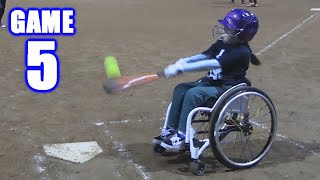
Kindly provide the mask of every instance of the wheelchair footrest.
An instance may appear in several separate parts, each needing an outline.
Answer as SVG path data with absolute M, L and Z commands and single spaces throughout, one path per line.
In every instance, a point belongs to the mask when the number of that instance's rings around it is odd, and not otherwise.
M 206 134 L 210 132 L 208 131 L 199 131 L 195 132 L 195 135 Z
M 195 148 L 200 148 L 206 143 L 201 141 L 200 141 L 194 138 L 193 139 L 193 143 Z
M 210 120 L 193 120 L 192 124 L 197 123 L 201 123 L 210 122 Z

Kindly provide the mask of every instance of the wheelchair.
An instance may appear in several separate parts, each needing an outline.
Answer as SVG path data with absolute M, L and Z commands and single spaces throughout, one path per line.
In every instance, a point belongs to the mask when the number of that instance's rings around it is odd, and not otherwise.
M 258 164 L 265 156 L 268 152 L 276 136 L 277 124 L 277 114 L 273 103 L 267 94 L 261 90 L 251 86 L 251 84 L 242 83 L 232 87 L 225 92 L 214 102 L 208 103 L 204 106 L 193 109 L 189 114 L 187 120 L 185 147 L 185 151 L 189 151 L 191 155 L 191 162 L 189 167 L 192 173 L 196 175 L 202 175 L 205 171 L 205 164 L 199 158 L 206 148 L 210 147 L 216 159 L 226 167 L 235 170 L 243 169 L 252 167 Z M 164 155 L 167 150 L 160 145 L 155 145 L 152 150 L 158 155 Z M 169 113 L 171 106 L 171 102 L 167 109 L 165 121 L 163 128 L 167 128 L 167 122 Z

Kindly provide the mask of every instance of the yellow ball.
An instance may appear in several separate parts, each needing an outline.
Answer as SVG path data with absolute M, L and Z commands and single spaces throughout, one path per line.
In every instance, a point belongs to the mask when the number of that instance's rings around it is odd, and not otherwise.
M 116 59 L 114 56 L 107 56 L 106 58 L 105 56 L 105 60 L 104 62 L 107 78 L 110 79 L 120 78 L 121 76 L 120 70 Z

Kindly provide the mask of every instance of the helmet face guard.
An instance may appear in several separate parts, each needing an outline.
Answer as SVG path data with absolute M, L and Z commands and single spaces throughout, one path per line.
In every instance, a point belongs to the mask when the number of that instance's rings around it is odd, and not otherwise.
M 225 26 L 218 25 L 214 25 L 213 29 L 212 30 L 212 35 L 214 39 L 216 35 L 217 36 L 221 36 L 220 37 L 225 34 L 226 34 L 235 38 L 237 38 L 237 37 L 239 34 L 241 32 L 234 29 L 229 28 Z
M 240 41 L 251 41 L 257 32 L 259 27 L 259 22 L 257 17 L 251 12 L 247 10 L 243 9 L 234 9 L 229 12 L 228 12 L 224 18 L 225 19 L 218 20 L 219 23 L 224 26 L 224 30 L 227 34 L 232 35 L 236 35 Z
M 225 33 L 224 28 L 223 26 L 215 25 L 214 26 L 212 30 L 212 35 L 214 39 L 217 35 L 218 36 L 221 35 Z

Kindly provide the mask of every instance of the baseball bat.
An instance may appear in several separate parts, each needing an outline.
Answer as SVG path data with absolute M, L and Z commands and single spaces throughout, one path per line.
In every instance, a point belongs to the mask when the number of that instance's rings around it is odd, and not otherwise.
M 152 82 L 164 76 L 163 72 L 158 72 L 156 73 L 152 73 L 143 75 L 133 76 L 125 76 L 115 79 L 108 79 L 103 85 L 103 87 L 106 93 L 110 94 L 117 91 L 121 91 L 124 90 L 141 85 L 147 84 Z

